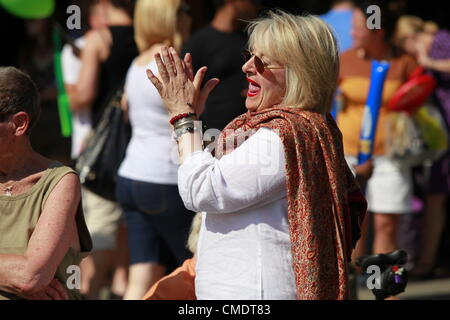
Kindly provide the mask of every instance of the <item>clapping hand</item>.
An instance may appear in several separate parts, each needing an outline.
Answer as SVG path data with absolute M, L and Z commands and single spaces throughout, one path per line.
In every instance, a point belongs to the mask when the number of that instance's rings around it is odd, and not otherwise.
M 155 56 L 160 78 L 154 75 L 152 71 L 148 69 L 147 74 L 149 79 L 158 91 L 171 117 L 183 113 L 194 112 L 199 116 L 204 110 L 206 101 L 210 93 L 219 82 L 219 79 L 215 78 L 208 80 L 202 89 L 201 86 L 208 67 L 201 67 L 194 76 L 191 56 L 188 52 L 182 61 L 173 47 L 168 48 L 164 46 L 161 50 L 161 54 L 157 53 Z

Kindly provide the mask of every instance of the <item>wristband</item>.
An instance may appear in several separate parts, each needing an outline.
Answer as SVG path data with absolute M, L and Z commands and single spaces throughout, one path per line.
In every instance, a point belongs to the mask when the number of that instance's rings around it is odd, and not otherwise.
M 193 126 L 193 125 L 196 120 L 192 118 L 183 118 L 178 120 L 173 124 L 174 130 L 175 130 L 187 125 L 189 125 Z
M 189 120 L 178 126 L 174 128 L 174 137 L 177 142 L 180 137 L 186 133 L 189 133 L 200 132 L 201 138 L 203 141 L 203 137 L 202 122 L 200 121 Z
M 178 121 L 184 118 L 195 118 L 197 117 L 196 113 L 181 113 L 171 118 L 169 122 L 170 122 L 171 125 L 173 125 Z
M 179 128 L 174 131 L 175 133 L 175 139 L 178 141 L 179 138 L 186 133 L 193 133 L 196 131 L 198 131 L 198 128 L 193 124 L 191 125 L 184 126 L 180 128 Z

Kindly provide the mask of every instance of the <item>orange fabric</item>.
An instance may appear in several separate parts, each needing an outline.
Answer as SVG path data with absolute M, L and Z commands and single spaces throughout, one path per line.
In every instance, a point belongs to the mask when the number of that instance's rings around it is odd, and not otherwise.
M 359 57 L 355 48 L 343 53 L 340 58 L 340 87 L 343 97 L 344 109 L 338 114 L 338 124 L 343 136 L 344 150 L 345 154 L 357 156 L 359 152 L 359 141 L 364 110 L 368 94 L 370 83 L 371 61 Z M 391 64 L 388 72 L 383 91 L 382 102 L 377 128 L 374 146 L 374 155 L 383 155 L 385 152 L 385 143 L 387 136 L 386 127 L 390 112 L 386 106 L 391 98 L 402 84 L 407 81 L 410 75 L 417 65 L 412 57 L 405 55 L 400 56 L 389 60 Z
M 196 262 L 195 258 L 184 260 L 184 263 L 170 274 L 162 278 L 152 286 L 142 299 L 144 300 L 196 300 L 195 291 L 195 268 Z
M 338 120 L 339 126 L 344 137 L 344 150 L 345 154 L 357 156 L 359 152 L 359 143 L 365 104 L 369 90 L 370 82 L 369 78 L 357 77 L 350 77 L 343 82 L 341 86 L 341 90 L 346 93 L 345 108 L 339 115 Z M 382 107 L 380 111 L 374 145 L 374 155 L 382 155 L 385 151 L 384 146 L 386 139 L 386 130 L 385 126 L 388 120 L 389 112 L 385 106 L 400 86 L 402 82 L 395 80 L 386 80 L 384 87 L 382 101 Z

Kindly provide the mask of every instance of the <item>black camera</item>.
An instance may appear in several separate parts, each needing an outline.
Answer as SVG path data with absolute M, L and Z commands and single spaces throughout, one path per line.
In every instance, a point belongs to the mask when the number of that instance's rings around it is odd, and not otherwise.
M 397 295 L 405 291 L 407 285 L 408 277 L 407 271 L 401 266 L 407 263 L 408 255 L 404 250 L 399 250 L 385 254 L 378 254 L 359 258 L 356 260 L 356 264 L 361 267 L 363 272 L 369 274 L 374 273 L 369 278 L 373 277 L 374 281 L 373 288 L 369 287 L 374 294 L 377 300 L 383 300 L 389 297 Z

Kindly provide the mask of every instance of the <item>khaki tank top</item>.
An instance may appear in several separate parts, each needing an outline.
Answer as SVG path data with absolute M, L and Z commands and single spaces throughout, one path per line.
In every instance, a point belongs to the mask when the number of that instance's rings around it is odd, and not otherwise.
M 0 195 L 0 254 L 11 254 L 22 255 L 26 252 L 29 240 L 40 216 L 49 195 L 60 180 L 67 174 L 76 172 L 70 168 L 65 166 L 58 162 L 53 162 L 36 184 L 30 188 L 27 192 L 14 196 Z M 80 294 L 78 289 L 68 289 L 67 284 L 70 277 L 70 283 L 73 284 L 72 280 L 75 273 L 73 268 L 69 268 L 69 266 L 78 266 L 83 258 L 87 256 L 92 249 L 92 241 L 85 222 L 80 200 L 80 203 L 76 215 L 76 221 L 81 251 L 79 252 L 70 248 L 59 265 L 56 272 L 55 276 L 62 284 L 66 289 L 69 295 L 70 299 L 80 299 Z M 0 291 L 0 300 L 19 299 L 23 299 L 15 295 Z

